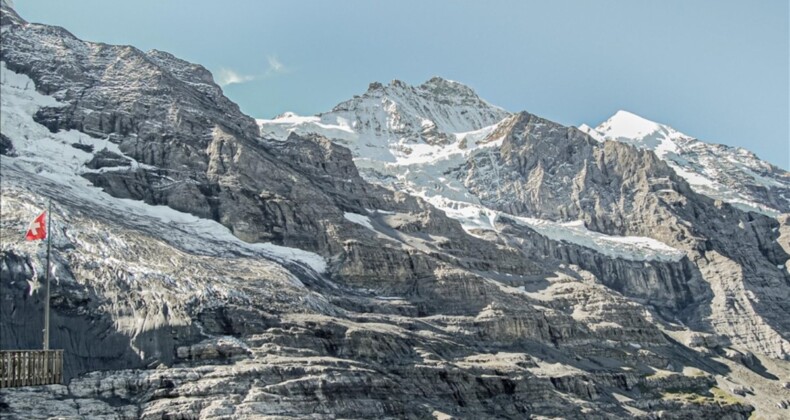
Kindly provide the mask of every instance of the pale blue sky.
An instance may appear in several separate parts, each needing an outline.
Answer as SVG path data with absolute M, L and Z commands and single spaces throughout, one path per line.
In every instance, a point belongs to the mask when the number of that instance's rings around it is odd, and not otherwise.
M 304 115 L 329 110 L 336 104 L 366 90 L 369 82 L 397 79 L 416 85 L 435 75 L 469 84 L 486 100 L 511 111 L 524 110 L 569 125 L 598 124 L 619 109 L 625 109 L 707 141 L 745 147 L 782 168 L 790 168 L 790 65 L 789 2 L 785 0 L 736 1 L 722 0 L 674 0 L 652 1 L 615 0 L 491 1 L 312 1 L 90 0 L 16 0 L 16 10 L 29 21 L 63 26 L 82 39 L 118 44 L 130 44 L 144 50 L 161 49 L 208 67 L 218 80 L 239 80 L 223 89 L 249 115 L 263 119 L 290 110 Z

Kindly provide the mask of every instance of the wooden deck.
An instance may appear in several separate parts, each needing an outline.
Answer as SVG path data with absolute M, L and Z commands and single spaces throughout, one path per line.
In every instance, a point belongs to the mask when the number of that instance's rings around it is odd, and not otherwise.
M 55 384 L 61 384 L 63 380 L 63 350 L 13 350 L 9 351 L 0 351 L 0 388 L 31 386 Z

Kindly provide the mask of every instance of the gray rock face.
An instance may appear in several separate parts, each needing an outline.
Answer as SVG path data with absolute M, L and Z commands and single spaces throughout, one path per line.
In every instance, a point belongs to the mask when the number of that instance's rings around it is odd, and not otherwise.
M 546 259 L 554 259 L 559 263 L 573 264 L 591 272 L 605 285 L 626 295 L 657 307 L 668 310 L 668 314 L 673 314 L 699 301 L 709 298 L 710 293 L 704 286 L 703 280 L 697 272 L 697 268 L 687 257 L 677 261 L 635 261 L 613 258 L 589 248 L 570 243 L 562 243 L 548 238 L 527 227 L 522 226 L 502 218 L 503 226 L 501 232 L 509 239 L 509 243 L 522 249 L 531 254 L 543 255 Z
M 563 220 L 578 216 L 599 232 L 635 232 L 664 239 L 686 253 L 681 259 L 635 262 L 563 243 L 501 216 L 497 231 L 469 232 L 459 222 L 421 199 L 366 182 L 359 174 L 350 150 L 318 135 L 300 134 L 279 142 L 261 137 L 255 123 L 224 96 L 206 69 L 164 53 L 81 41 L 62 28 L 26 23 L 2 3 L 2 134 L 14 147 L 17 156 L 2 156 L 2 224 L 0 228 L 0 348 L 35 348 L 39 346 L 45 254 L 40 243 L 23 241 L 20 232 L 49 199 L 53 199 L 53 255 L 52 344 L 65 350 L 67 385 L 0 391 L 0 413 L 11 417 L 206 418 L 316 417 L 399 418 L 523 418 L 528 416 L 618 418 L 695 415 L 745 419 L 755 408 L 770 415 L 778 408 L 751 394 L 723 401 L 722 377 L 750 382 L 773 398 L 781 392 L 769 375 L 787 376 L 787 363 L 763 356 L 780 354 L 786 342 L 786 321 L 767 316 L 765 310 L 786 311 L 774 265 L 787 258 L 774 239 L 787 236 L 772 219 L 753 217 L 687 192 L 687 186 L 649 153 L 622 146 L 593 144 L 589 138 L 519 113 L 500 131 L 505 137 L 488 163 L 510 166 L 499 188 L 518 199 L 509 204 L 483 192 L 480 155 L 454 173 L 492 207 Z M 386 89 L 435 101 L 432 124 L 409 142 L 444 143 L 451 125 L 476 130 L 509 114 L 487 104 L 463 85 L 436 78 L 415 89 L 396 81 L 389 86 L 371 86 L 367 98 L 385 99 Z M 671 318 L 726 324 L 692 328 L 730 332 L 732 340 L 710 347 L 684 346 L 691 329 Z M 677 211 L 647 187 L 662 176 L 689 206 Z M 589 186 L 568 200 L 545 189 L 566 187 L 566 174 Z M 756 351 L 749 365 L 726 358 L 734 342 Z M 733 286 L 759 284 L 752 301 L 741 301 L 751 290 L 731 293 Z M 684 223 L 700 223 L 714 208 L 720 215 L 698 231 Z M 738 220 L 750 223 L 748 233 L 731 232 Z M 731 318 L 716 306 L 744 308 Z M 412 136 L 415 125 L 403 123 L 404 136 Z M 586 204 L 597 195 L 604 210 Z M 745 249 L 737 252 L 734 239 L 741 235 Z M 750 319 L 752 335 L 740 335 Z M 593 162 L 587 182 L 580 174 Z M 555 177 L 537 176 L 537 166 Z M 659 227 L 673 220 L 677 227 Z
M 458 176 L 487 205 L 511 214 L 538 217 L 554 220 L 582 220 L 588 229 L 612 235 L 629 235 L 650 237 L 684 251 L 691 262 L 673 275 L 659 277 L 660 288 L 645 289 L 639 286 L 639 276 L 609 272 L 619 285 L 616 289 L 639 298 L 665 299 L 677 309 L 686 309 L 691 315 L 684 320 L 700 327 L 710 308 L 728 322 L 726 327 L 713 327 L 714 331 L 736 337 L 738 344 L 782 358 L 790 357 L 788 340 L 790 307 L 787 303 L 790 279 L 784 265 L 789 257 L 777 240 L 779 223 L 774 219 L 754 213 L 748 213 L 696 193 L 662 161 L 655 154 L 616 142 L 599 143 L 574 128 L 566 128 L 523 112 L 500 124 L 500 131 L 491 135 L 504 136 L 502 146 L 491 154 L 470 161 Z M 755 339 L 752 315 L 764 320 L 766 329 L 760 333 L 775 337 L 769 347 Z M 732 319 L 735 300 L 750 313 L 749 320 Z M 566 261 L 579 264 L 586 269 L 596 269 L 596 263 L 576 259 L 568 255 Z M 722 281 L 732 290 L 720 296 Z M 717 299 L 733 302 L 717 309 Z M 493 173 L 498 174 L 495 184 L 485 178 Z M 743 291 L 733 293 L 732 287 Z
M 0 155 L 14 156 L 13 144 L 9 138 L 4 135 L 0 134 Z
M 131 160 L 119 154 L 110 151 L 106 149 L 102 149 L 93 155 L 93 157 L 89 162 L 84 165 L 88 168 L 96 170 L 104 168 L 108 168 L 131 167 Z M 93 152 L 92 148 L 83 150 Z

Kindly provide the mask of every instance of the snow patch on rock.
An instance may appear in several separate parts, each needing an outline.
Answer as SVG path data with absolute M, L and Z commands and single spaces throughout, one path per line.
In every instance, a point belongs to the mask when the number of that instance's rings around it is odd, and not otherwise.
M 347 212 L 344 214 L 344 218 L 349 221 L 356 224 L 360 225 L 366 228 L 371 230 L 375 230 L 371 223 L 370 217 L 355 213 Z
M 32 117 L 40 107 L 62 106 L 56 99 L 37 92 L 33 81 L 25 75 L 16 73 L 6 68 L 5 63 L 0 62 L 0 97 L 3 112 L 0 116 L 1 131 L 12 140 L 18 156 L 13 158 L 4 158 L 4 175 L 17 177 L 21 185 L 34 185 L 36 176 L 63 186 L 59 191 L 48 191 L 54 194 L 66 194 L 69 200 L 82 200 L 113 214 L 132 215 L 172 226 L 184 235 L 176 235 L 171 238 L 185 248 L 200 253 L 206 250 L 205 241 L 226 243 L 230 247 L 245 249 L 247 254 L 259 254 L 281 263 L 294 262 L 319 273 L 326 271 L 326 261 L 315 253 L 268 243 L 247 243 L 234 236 L 227 228 L 212 220 L 204 219 L 163 206 L 153 206 L 140 201 L 114 198 L 95 187 L 79 174 L 88 171 L 83 165 L 92 158 L 94 153 L 72 147 L 75 142 L 94 146 L 94 150 L 105 148 L 130 160 L 133 165 L 141 165 L 130 157 L 122 154 L 118 146 L 106 139 L 97 139 L 73 130 L 52 133 L 43 126 L 35 122 Z M 24 174 L 36 174 L 35 178 Z

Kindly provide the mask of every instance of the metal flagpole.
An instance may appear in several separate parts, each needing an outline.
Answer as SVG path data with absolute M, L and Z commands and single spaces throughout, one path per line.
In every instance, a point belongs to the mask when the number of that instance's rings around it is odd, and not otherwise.
M 44 328 L 44 340 L 43 347 L 44 351 L 49 350 L 49 334 L 50 318 L 49 314 L 50 310 L 50 262 L 51 240 L 50 230 L 51 226 L 51 198 L 49 201 L 49 206 L 47 216 L 47 253 L 46 276 L 46 296 L 44 318 L 45 325 Z

